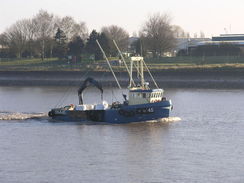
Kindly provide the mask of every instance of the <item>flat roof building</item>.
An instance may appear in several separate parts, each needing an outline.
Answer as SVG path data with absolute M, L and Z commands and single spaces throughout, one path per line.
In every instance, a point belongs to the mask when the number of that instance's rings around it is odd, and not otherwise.
M 221 34 L 220 36 L 212 37 L 212 41 L 244 41 L 244 34 Z

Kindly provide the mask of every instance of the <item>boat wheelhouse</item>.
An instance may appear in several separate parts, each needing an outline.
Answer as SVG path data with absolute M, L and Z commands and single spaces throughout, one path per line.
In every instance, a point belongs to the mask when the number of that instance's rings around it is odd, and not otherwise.
M 129 105 L 145 104 L 150 103 L 159 102 L 163 100 L 164 100 L 163 94 L 163 90 L 161 89 L 150 89 L 144 90 L 136 88 L 135 89 L 131 88 L 129 92 Z

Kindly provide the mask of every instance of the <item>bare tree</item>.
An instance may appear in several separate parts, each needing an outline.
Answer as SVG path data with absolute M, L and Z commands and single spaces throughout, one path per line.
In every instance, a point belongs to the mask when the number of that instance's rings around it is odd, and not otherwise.
M 85 40 L 87 39 L 89 35 L 87 26 L 86 26 L 85 22 L 79 22 L 81 23 L 76 23 L 74 24 L 72 33 L 73 35 L 72 34 L 72 39 L 77 37 L 81 37 L 84 41 Z
M 175 39 L 171 24 L 170 25 L 171 20 L 170 16 L 168 14 L 164 14 L 156 13 L 148 18 L 148 19 L 145 23 L 140 33 L 142 39 L 146 48 L 153 52 L 153 57 L 162 56 L 163 52 L 169 51 L 174 47 L 175 43 Z
M 62 18 L 60 23 L 59 24 L 59 28 L 63 31 L 66 36 L 68 41 L 70 41 L 72 37 L 73 33 L 72 34 L 74 24 L 76 23 L 74 19 L 72 17 L 68 16 Z
M 1 49 L 4 48 L 6 49 L 4 50 L 8 50 L 9 53 L 10 50 L 8 38 L 6 32 L 5 32 L 1 34 L 0 35 L 0 52 L 1 54 Z
M 205 38 L 205 33 L 202 31 L 200 31 L 200 38 Z
M 66 16 L 61 19 L 58 24 L 59 24 L 58 27 L 63 30 L 66 36 L 68 41 L 70 41 L 74 38 L 78 36 L 79 36 L 84 40 L 86 40 L 88 37 L 88 30 L 85 23 L 83 22 L 77 23 L 72 17 L 68 16 Z
M 6 35 L 6 32 L 5 32 L 1 34 L 0 35 L 0 45 L 3 46 L 7 46 L 8 43 Z
M 194 33 L 194 38 L 198 38 L 198 34 L 196 33 Z
M 54 16 L 46 11 L 42 10 L 40 10 L 38 14 L 33 18 L 33 22 L 35 26 L 35 35 L 36 39 L 39 43 L 41 52 L 41 56 L 42 60 L 44 60 L 45 54 L 45 43 L 49 41 L 51 40 L 49 39 L 53 39 L 54 35 L 55 24 L 54 20 Z
M 174 32 L 174 37 L 179 38 L 186 38 L 187 37 L 187 33 L 179 26 L 177 25 L 173 25 L 172 28 L 173 34 Z
M 129 33 L 127 31 L 120 27 L 115 25 L 110 25 L 112 26 L 103 27 L 101 31 L 101 32 L 105 33 L 105 35 L 111 40 L 109 41 L 115 40 L 120 48 L 120 49 L 124 51 L 127 50 L 128 46 Z
M 23 34 L 26 36 L 27 42 L 26 49 L 29 53 L 30 58 L 31 57 L 33 56 L 33 52 L 35 52 L 35 33 L 36 29 L 35 31 L 35 26 L 32 19 L 23 19 L 21 22 L 23 30 Z
M 9 28 L 3 33 L 1 37 L 1 41 L 3 45 L 8 47 L 13 54 L 16 55 L 17 58 L 21 58 L 22 56 L 22 54 L 26 48 L 28 40 L 28 38 L 26 32 L 27 27 L 26 22 L 27 20 L 23 19 L 25 20 L 22 20 L 18 21 Z
M 186 38 L 190 38 L 191 37 L 189 32 L 186 33 Z

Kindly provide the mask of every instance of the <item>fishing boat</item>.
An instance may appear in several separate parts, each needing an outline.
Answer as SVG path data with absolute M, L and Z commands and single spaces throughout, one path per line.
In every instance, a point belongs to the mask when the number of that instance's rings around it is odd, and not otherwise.
M 114 102 L 110 104 L 103 100 L 103 89 L 100 83 L 94 79 L 89 77 L 85 80 L 81 86 L 78 91 L 79 101 L 79 105 L 68 105 L 64 107 L 51 109 L 48 114 L 52 119 L 64 121 L 93 122 L 118 123 L 125 123 L 140 122 L 160 120 L 164 118 L 168 118 L 171 111 L 173 107 L 171 101 L 172 100 L 167 100 L 164 96 L 164 90 L 158 87 L 158 86 L 147 66 L 144 61 L 143 57 L 139 56 L 131 57 L 130 62 L 130 68 L 129 70 L 124 59 L 119 49 L 116 44 L 116 46 L 123 60 L 129 75 L 128 97 L 124 93 L 123 96 L 124 101 L 118 102 Z M 83 93 L 86 88 L 91 84 L 98 88 L 100 91 L 102 103 L 94 104 L 83 104 Z M 156 88 L 152 90 L 149 86 L 149 83 L 144 81 L 144 68 L 146 68 L 154 83 Z M 103 54 L 107 61 L 111 71 L 117 83 L 119 88 L 121 89 L 119 82 L 101 46 L 97 40 L 97 42 Z M 133 76 L 133 71 L 136 71 L 140 81 L 139 83 L 135 83 Z

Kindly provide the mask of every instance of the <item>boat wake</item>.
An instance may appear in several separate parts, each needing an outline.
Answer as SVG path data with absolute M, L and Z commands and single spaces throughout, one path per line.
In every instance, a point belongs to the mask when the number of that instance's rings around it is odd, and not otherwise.
M 0 120 L 24 120 L 33 119 L 37 119 L 41 120 L 42 119 L 46 119 L 48 117 L 47 114 L 48 113 L 27 113 L 11 112 L 0 112 Z
M 181 121 L 181 118 L 179 117 L 169 117 L 167 118 L 163 118 L 156 120 L 151 120 L 146 122 L 150 122 L 155 123 L 158 122 L 167 123 L 171 123 Z

